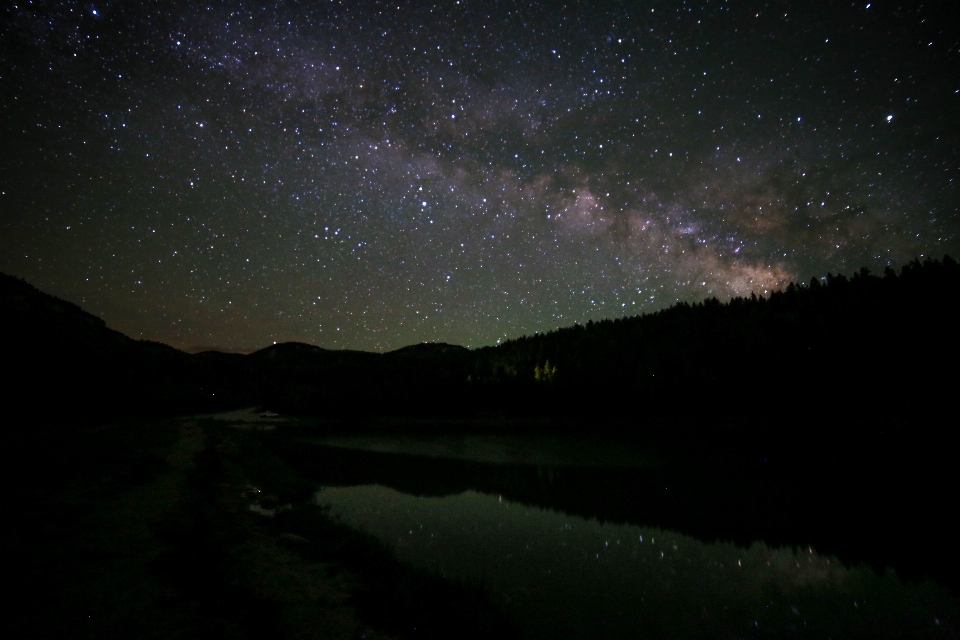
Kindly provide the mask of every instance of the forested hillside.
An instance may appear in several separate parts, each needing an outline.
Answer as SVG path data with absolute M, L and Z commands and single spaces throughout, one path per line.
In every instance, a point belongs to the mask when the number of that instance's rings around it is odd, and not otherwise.
M 588 323 L 477 350 L 470 379 L 481 387 L 526 387 L 553 403 L 555 411 L 627 415 L 639 413 L 708 415 L 753 414 L 761 409 L 785 414 L 838 412 L 857 415 L 927 413 L 946 398 L 947 385 L 957 383 L 959 267 L 949 255 L 942 260 L 913 261 L 897 272 L 889 268 L 879 277 L 862 268 L 851 277 L 828 274 L 824 280 L 813 279 L 807 284 L 794 284 L 765 298 L 754 295 L 721 303 L 715 297 L 695 304 L 681 303 L 654 314 Z M 561 393 L 544 393 L 545 388 L 561 389 Z
M 833 274 L 760 297 L 680 303 L 658 313 L 587 323 L 475 350 L 444 344 L 416 345 L 385 354 L 329 350 L 297 342 L 275 345 L 249 355 L 210 353 L 189 355 L 162 344 L 129 339 L 75 305 L 49 296 L 14 278 L 2 276 L 2 341 L 6 368 L 19 374 L 6 385 L 15 411 L 101 415 L 124 413 L 176 413 L 258 404 L 281 411 L 354 422 L 373 416 L 464 418 L 479 415 L 546 419 L 692 417 L 814 416 L 830 422 L 840 419 L 913 419 L 943 412 L 957 380 L 960 267 L 949 255 L 941 261 L 929 259 L 872 276 L 865 268 L 848 277 Z

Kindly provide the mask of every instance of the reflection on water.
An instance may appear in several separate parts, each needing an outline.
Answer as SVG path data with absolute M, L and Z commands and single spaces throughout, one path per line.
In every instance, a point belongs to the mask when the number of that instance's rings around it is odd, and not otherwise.
M 864 561 L 911 575 L 948 577 L 952 550 L 948 511 L 923 479 L 871 472 L 869 460 L 715 456 L 686 459 L 656 457 L 615 443 L 534 436 L 513 437 L 435 436 L 415 438 L 357 438 L 299 442 L 285 453 L 324 487 L 316 497 L 347 523 L 365 529 L 390 545 L 403 560 L 458 580 L 485 585 L 534 638 L 691 637 L 960 637 L 960 607 L 949 591 L 932 582 L 915 584 L 858 564 Z
M 350 525 L 366 530 L 390 545 L 401 559 L 451 578 L 484 585 L 523 626 L 532 638 L 725 637 L 957 637 L 958 609 L 950 594 L 931 583 L 904 585 L 893 575 L 881 577 L 867 567 L 851 569 L 810 549 L 797 550 L 771 549 L 759 542 L 746 549 L 727 543 L 705 543 L 679 533 L 642 526 L 604 523 L 543 508 L 520 505 L 500 496 L 469 491 L 442 497 L 417 497 L 377 485 L 323 488 L 316 494 L 317 503 L 330 505 L 332 513 Z

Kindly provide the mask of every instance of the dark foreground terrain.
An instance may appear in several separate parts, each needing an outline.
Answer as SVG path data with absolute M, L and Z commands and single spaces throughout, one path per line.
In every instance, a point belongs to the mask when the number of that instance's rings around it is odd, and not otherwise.
M 79 425 L 8 425 L 4 440 L 2 553 L 5 638 L 269 638 L 511 637 L 516 633 L 501 619 L 481 590 L 458 585 L 404 567 L 379 543 L 332 520 L 309 500 L 315 488 L 260 444 L 255 430 L 275 426 L 233 413 L 219 419 L 205 417 Z
M 886 448 L 867 451 L 837 450 L 826 459 L 801 446 L 790 457 L 691 447 L 676 450 L 672 441 L 634 443 L 656 462 L 643 468 L 509 465 L 325 447 L 314 443 L 357 424 L 260 417 L 251 409 L 201 416 L 79 424 L 31 424 L 32 429 L 9 429 L 4 441 L 2 535 L 4 637 L 155 638 L 361 638 L 508 638 L 520 635 L 483 588 L 449 581 L 400 563 L 386 545 L 345 525 L 311 500 L 318 486 L 376 484 L 419 496 L 450 496 L 472 491 L 599 522 L 636 524 L 689 535 L 706 543 L 729 540 L 745 550 L 762 541 L 772 548 L 814 548 L 852 568 L 866 562 L 893 585 L 914 582 L 948 600 L 960 593 L 951 528 L 951 477 L 947 454 L 940 450 L 894 448 L 902 434 L 891 434 Z M 493 421 L 447 428 L 517 430 L 517 422 Z M 947 637 L 959 618 L 945 615 L 931 637 Z M 918 459 L 926 453 L 933 466 L 922 478 Z M 367 431 L 383 430 L 384 424 L 367 424 Z M 420 424 L 424 436 L 438 425 Z

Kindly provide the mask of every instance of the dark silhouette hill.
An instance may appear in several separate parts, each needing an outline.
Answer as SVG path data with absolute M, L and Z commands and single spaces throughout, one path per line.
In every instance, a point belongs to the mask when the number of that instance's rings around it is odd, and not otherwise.
M 135 340 L 107 327 L 103 320 L 66 301 L 44 293 L 24 281 L 0 273 L 0 343 L 5 373 L 4 406 L 8 414 L 63 419 L 187 413 L 263 404 L 285 412 L 318 413 L 339 418 L 353 419 L 373 414 L 432 411 L 434 406 L 448 406 L 441 390 L 453 383 L 461 388 L 466 377 L 468 349 L 446 344 L 417 344 L 386 354 L 326 349 L 302 343 L 277 344 L 247 355 L 211 351 L 189 354 L 157 342 Z
M 460 345 L 454 345 L 442 343 L 424 343 L 411 345 L 389 352 L 388 355 L 399 356 L 426 356 L 456 354 L 464 354 L 470 350 Z
M 243 355 L 207 352 L 191 355 L 159 342 L 132 339 L 106 326 L 103 320 L 68 302 L 42 292 L 26 282 L 5 274 L 0 274 L 0 344 L 4 365 L 3 404 L 8 415 L 53 418 L 66 421 L 77 419 L 103 419 L 128 415 L 166 415 L 218 410 L 249 403 L 254 390 Z
M 11 276 L 1 275 L 2 341 L 6 371 L 18 373 L 5 384 L 14 410 L 55 414 L 69 408 L 74 415 L 193 412 L 257 403 L 283 412 L 315 415 L 355 423 L 371 416 L 460 417 L 487 415 L 586 421 L 624 430 L 639 422 L 675 419 L 743 424 L 772 419 L 832 424 L 840 420 L 931 421 L 946 410 L 957 379 L 960 268 L 951 257 L 915 262 L 877 277 L 862 269 L 849 278 L 833 274 L 760 297 L 680 303 L 657 313 L 586 323 L 475 350 L 441 343 L 413 345 L 384 354 L 322 348 L 302 343 L 276 344 L 248 355 L 205 352 L 190 355 L 163 344 L 129 339 L 74 304 L 52 297 Z
M 247 356 L 248 372 L 258 388 L 260 401 L 282 412 L 305 413 L 354 422 L 374 415 L 448 416 L 465 410 L 468 374 L 471 352 L 463 347 L 437 343 L 413 345 L 383 354 L 346 350 L 330 350 L 299 343 L 285 343 L 271 346 Z
M 14 414 L 53 416 L 111 414 L 149 410 L 154 402 L 164 403 L 173 396 L 180 396 L 185 389 L 175 389 L 171 382 L 184 366 L 184 354 L 169 346 L 154 342 L 137 341 L 107 327 L 102 320 L 84 311 L 76 305 L 41 292 L 27 283 L 6 275 L 0 275 L 0 336 L 5 370 L 4 391 L 6 412 Z M 185 398 L 175 397 L 181 403 Z
M 80 350 L 95 350 L 104 354 L 120 352 L 130 347 L 134 341 L 121 333 L 108 328 L 103 320 L 83 310 L 75 304 L 41 292 L 28 283 L 5 274 L 0 274 L 2 293 L 0 300 L 0 320 L 4 325 L 30 331 L 32 327 L 50 329 L 41 340 L 31 346 L 38 349 L 43 342 L 53 341 Z
M 851 278 L 830 274 L 807 285 L 792 284 L 766 298 L 753 295 L 721 303 L 715 297 L 695 304 L 681 303 L 654 314 L 577 325 L 541 335 L 528 336 L 476 351 L 471 376 L 475 384 L 539 396 L 544 410 L 566 414 L 705 418 L 766 416 L 805 417 L 828 419 L 875 417 L 932 418 L 945 409 L 957 380 L 960 274 L 957 263 L 948 256 L 943 260 L 913 261 L 898 273 L 888 268 L 881 278 L 861 269 Z

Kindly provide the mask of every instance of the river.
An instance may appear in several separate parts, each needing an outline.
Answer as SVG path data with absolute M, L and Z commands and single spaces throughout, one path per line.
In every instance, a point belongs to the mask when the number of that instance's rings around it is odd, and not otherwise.
M 552 438 L 466 437 L 440 436 L 423 438 L 344 438 L 315 441 L 317 464 L 325 469 L 316 502 L 330 507 L 333 516 L 382 540 L 404 561 L 456 581 L 483 586 L 531 638 L 742 637 L 815 637 L 819 638 L 958 637 L 960 616 L 956 599 L 935 581 L 904 582 L 891 570 L 878 572 L 870 566 L 820 552 L 813 546 L 784 545 L 790 538 L 789 523 L 804 519 L 795 515 L 772 524 L 737 526 L 755 508 L 734 508 L 744 497 L 716 504 L 715 487 L 693 489 L 677 479 L 683 475 L 663 469 L 674 462 L 622 444 Z M 726 478 L 714 484 L 733 492 L 737 484 Z M 766 531 L 774 541 L 751 537 Z M 768 515 L 754 520 L 774 521 Z

